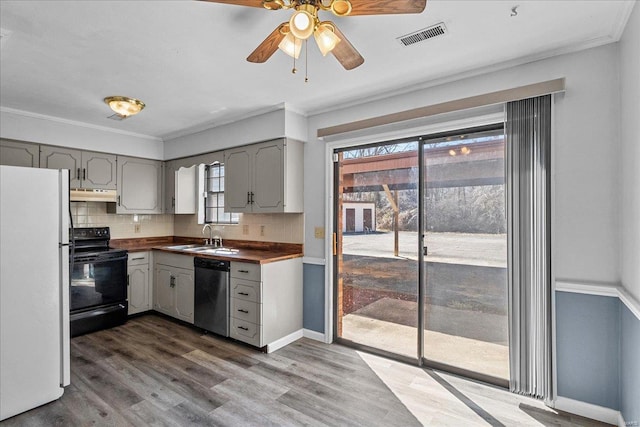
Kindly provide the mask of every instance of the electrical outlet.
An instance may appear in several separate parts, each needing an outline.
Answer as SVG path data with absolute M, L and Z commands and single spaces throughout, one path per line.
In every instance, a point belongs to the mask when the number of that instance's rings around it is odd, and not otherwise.
M 265 234 L 265 225 L 261 225 L 260 228 L 260 236 L 264 236 Z
M 325 231 L 324 227 L 315 227 L 314 230 L 314 234 L 315 238 L 319 239 L 323 239 L 325 236 Z
M 135 223 L 137 224 L 134 224 L 134 231 L 135 233 L 139 233 L 141 228 L 141 225 L 139 223 Z
M 242 234 L 244 235 L 248 235 L 249 233 L 249 226 L 246 224 L 242 226 Z

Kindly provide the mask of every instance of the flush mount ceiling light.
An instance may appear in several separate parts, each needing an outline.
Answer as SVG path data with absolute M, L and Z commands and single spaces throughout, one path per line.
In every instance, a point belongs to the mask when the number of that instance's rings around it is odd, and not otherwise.
M 332 22 L 319 20 L 318 11 L 328 11 L 339 17 L 347 16 L 420 13 L 426 8 L 426 0 L 263 0 L 200 0 L 211 2 L 263 8 L 270 10 L 291 9 L 296 10 L 288 21 L 281 24 L 247 57 L 247 61 L 257 63 L 266 62 L 278 48 L 294 58 L 294 65 L 293 72 L 295 72 L 295 60 L 299 57 L 303 42 L 313 36 L 323 56 L 331 53 L 347 71 L 353 69 L 363 64 L 364 59 Z
M 110 96 L 105 98 L 104 97 L 104 102 L 109 105 L 109 106 L 119 117 L 124 118 L 134 115 L 140 112 L 145 106 L 144 102 L 137 99 L 123 96 Z

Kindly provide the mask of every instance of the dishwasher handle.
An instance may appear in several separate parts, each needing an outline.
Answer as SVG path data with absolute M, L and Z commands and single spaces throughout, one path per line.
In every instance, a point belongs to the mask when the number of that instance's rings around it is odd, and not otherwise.
M 206 258 L 194 257 L 194 268 L 201 268 L 227 272 L 230 271 L 230 261 L 224 261 Z

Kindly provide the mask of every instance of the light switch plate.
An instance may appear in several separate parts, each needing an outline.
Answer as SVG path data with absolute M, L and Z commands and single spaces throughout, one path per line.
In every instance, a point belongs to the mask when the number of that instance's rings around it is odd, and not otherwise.
M 315 227 L 314 230 L 314 234 L 315 238 L 319 239 L 323 239 L 325 236 L 325 231 L 324 227 Z

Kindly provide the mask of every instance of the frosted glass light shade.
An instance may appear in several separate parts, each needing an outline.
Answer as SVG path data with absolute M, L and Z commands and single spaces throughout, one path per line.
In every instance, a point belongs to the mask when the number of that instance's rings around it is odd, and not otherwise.
M 127 117 L 138 113 L 146 106 L 143 102 L 137 99 L 121 96 L 112 96 L 104 99 L 104 102 L 108 104 L 111 109 L 117 114 L 123 117 Z
M 335 47 L 341 40 L 328 26 L 324 25 L 319 27 L 314 33 L 314 37 L 319 48 L 323 56 L 325 56 L 335 48 Z
M 299 39 L 293 36 L 294 35 L 290 32 L 282 39 L 278 46 L 279 48 L 288 55 L 298 59 L 301 51 L 302 44 L 302 40 Z
M 312 35 L 314 31 L 315 21 L 313 16 L 308 12 L 304 10 L 297 10 L 292 16 L 289 23 L 290 25 L 290 30 L 293 35 L 294 36 L 299 39 L 307 39 Z

